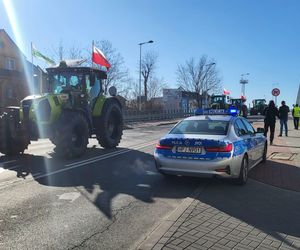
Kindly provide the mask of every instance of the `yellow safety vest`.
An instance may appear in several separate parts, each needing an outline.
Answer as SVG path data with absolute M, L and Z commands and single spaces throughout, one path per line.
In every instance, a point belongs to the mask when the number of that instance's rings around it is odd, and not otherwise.
M 294 117 L 300 117 L 300 107 L 294 107 Z

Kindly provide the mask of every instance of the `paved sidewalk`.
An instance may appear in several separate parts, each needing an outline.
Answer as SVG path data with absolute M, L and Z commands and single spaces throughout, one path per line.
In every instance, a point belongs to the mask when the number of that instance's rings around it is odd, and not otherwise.
M 171 215 L 162 222 L 144 242 L 138 249 L 210 249 L 214 250 L 221 249 L 280 249 L 284 250 L 291 249 L 300 249 L 300 191 L 300 175 L 300 162 L 299 158 L 300 152 L 300 132 L 293 130 L 291 121 L 290 124 L 289 137 L 277 137 L 280 124 L 277 124 L 274 146 L 269 147 L 269 157 L 267 163 L 258 165 L 250 174 L 251 178 L 245 186 L 241 187 L 224 180 L 212 179 L 210 184 L 203 189 L 196 192 L 191 198 L 187 198 Z M 285 159 L 286 154 L 296 153 L 290 160 Z M 255 127 L 263 125 L 256 122 Z M 275 153 L 284 153 L 284 155 L 277 154 Z M 285 160 L 275 159 L 277 157 Z

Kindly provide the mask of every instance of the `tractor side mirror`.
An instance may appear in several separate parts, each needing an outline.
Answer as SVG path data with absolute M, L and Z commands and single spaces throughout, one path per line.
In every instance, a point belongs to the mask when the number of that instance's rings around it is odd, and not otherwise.
M 96 77 L 95 73 L 91 73 L 90 76 L 90 86 L 94 86 L 95 85 Z
M 108 93 L 112 96 L 116 96 L 117 94 L 117 90 L 115 86 L 111 86 L 108 91 L 110 92 Z

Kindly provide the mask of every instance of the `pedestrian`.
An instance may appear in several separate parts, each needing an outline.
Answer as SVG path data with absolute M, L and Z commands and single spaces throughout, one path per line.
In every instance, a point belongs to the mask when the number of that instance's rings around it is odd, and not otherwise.
M 296 130 L 298 130 L 299 124 L 300 112 L 300 108 L 298 104 L 296 104 L 293 109 L 292 112 L 292 113 L 294 120 L 294 126 Z
M 283 132 L 283 126 L 285 130 L 285 135 L 288 136 L 288 127 L 287 123 L 288 119 L 288 114 L 290 111 L 289 107 L 286 105 L 285 101 L 282 101 L 281 103 L 281 107 L 279 109 L 280 126 L 280 132 L 279 136 L 281 137 Z
M 264 131 L 265 129 L 264 136 L 268 137 L 267 136 L 267 134 L 270 127 L 270 145 L 274 144 L 273 143 L 276 120 L 276 117 L 279 117 L 279 112 L 273 100 L 272 99 L 269 103 L 269 105 L 264 109 L 263 114 L 265 116 L 264 121 Z

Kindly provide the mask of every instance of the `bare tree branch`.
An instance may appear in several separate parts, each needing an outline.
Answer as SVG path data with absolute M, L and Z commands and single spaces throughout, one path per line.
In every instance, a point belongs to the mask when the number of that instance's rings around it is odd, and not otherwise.
M 194 58 L 190 58 L 185 64 L 179 65 L 176 72 L 177 76 L 177 81 L 178 85 L 182 87 L 184 90 L 194 92 L 198 94 L 197 101 L 199 106 L 202 106 L 202 103 L 200 103 L 200 95 L 204 93 L 212 92 L 220 89 L 221 84 L 221 80 L 219 76 L 219 72 L 216 70 L 215 63 L 212 59 L 208 60 L 207 56 L 203 56 L 196 62 Z
M 148 86 L 150 78 L 155 76 L 154 75 L 158 58 L 158 56 L 157 52 L 151 51 L 149 51 L 145 53 L 142 59 L 141 66 L 141 71 L 143 78 L 144 90 L 144 94 L 147 101 L 148 98 Z
M 104 93 L 106 94 L 110 86 L 114 86 L 118 88 L 118 92 L 120 93 L 124 91 L 124 87 L 122 91 L 122 85 L 124 85 L 124 83 L 128 82 L 129 79 L 128 74 L 128 69 L 124 67 L 126 66 L 124 64 L 124 60 L 121 54 L 113 47 L 111 42 L 107 40 L 101 40 L 95 42 L 95 46 L 99 48 L 104 54 L 107 59 L 111 65 L 110 69 L 107 72 L 107 78 L 104 83 L 103 88 L 104 86 Z

